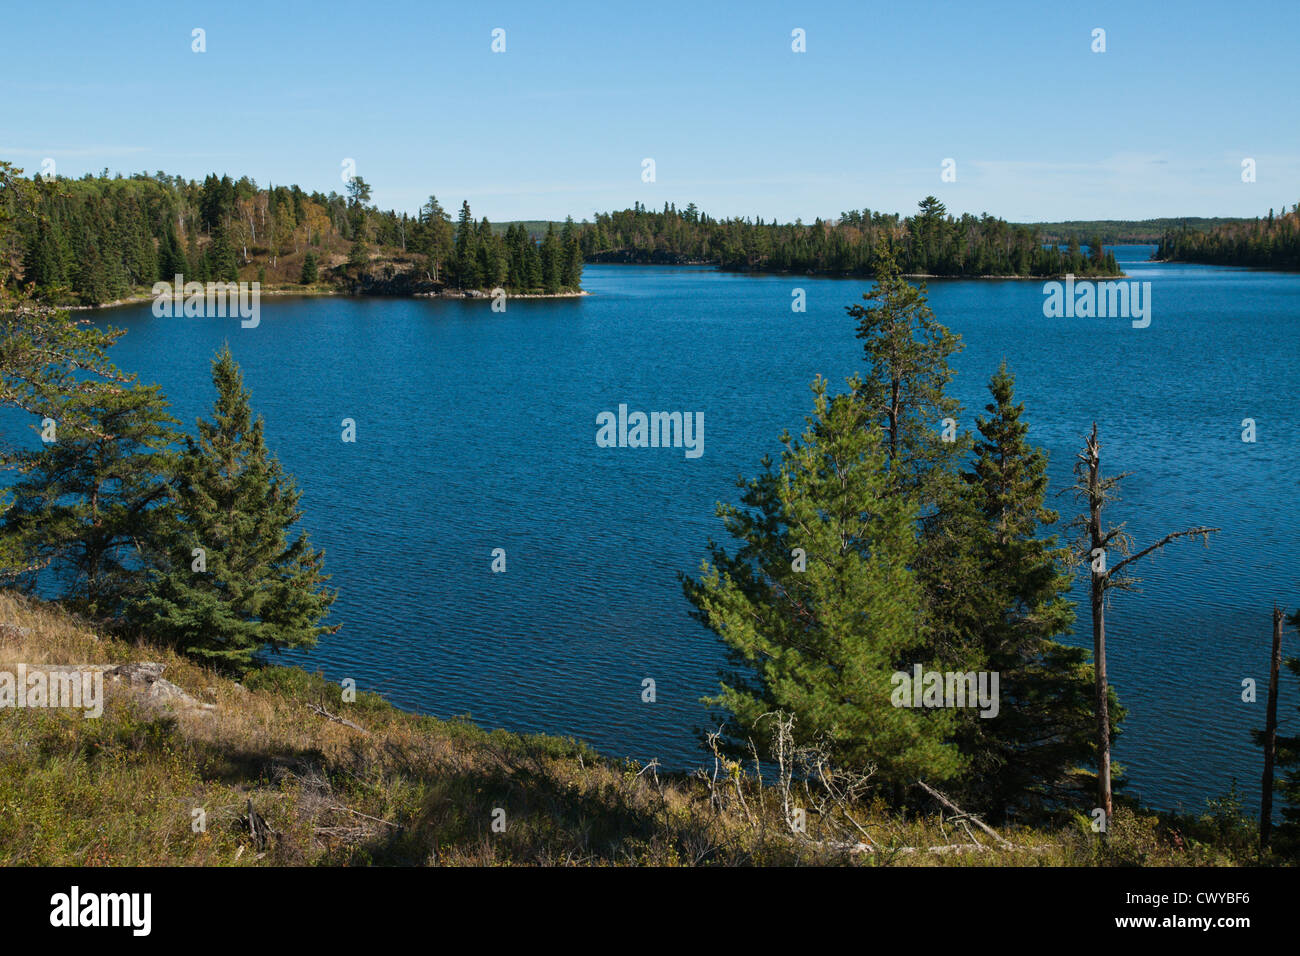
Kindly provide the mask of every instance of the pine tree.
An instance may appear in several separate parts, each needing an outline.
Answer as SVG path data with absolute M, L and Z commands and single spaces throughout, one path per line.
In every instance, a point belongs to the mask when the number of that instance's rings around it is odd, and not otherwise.
M 419 220 L 422 232 L 419 249 L 427 258 L 429 276 L 435 281 L 442 281 L 443 266 L 451 254 L 453 246 L 452 229 L 449 216 L 441 206 L 435 196 L 430 195 L 429 199 L 421 209 Z
M 39 418 L 50 417 L 81 430 L 91 430 L 94 424 L 82 409 L 82 403 L 68 402 L 68 395 L 86 395 L 107 384 L 117 388 L 131 381 L 108 360 L 108 351 L 123 333 L 120 329 L 97 329 L 84 320 L 72 320 L 68 313 L 43 306 L 24 306 L 0 311 L 0 407 L 17 409 Z
M 254 418 L 240 372 L 227 346 L 213 362 L 213 379 L 218 392 L 213 421 L 198 421 L 198 439 L 188 439 L 177 470 L 177 526 L 145 598 L 133 609 L 131 618 L 150 635 L 211 664 L 237 672 L 247 669 L 260 646 L 278 649 L 313 645 L 319 636 L 338 629 L 322 623 L 336 595 L 324 588 L 323 553 L 312 549 L 305 533 L 292 534 L 300 515 L 298 489 L 264 445 L 262 418 Z
M 318 260 L 314 252 L 308 251 L 304 258 L 300 279 L 300 284 L 307 285 L 317 282 L 319 274 L 319 269 Z
M 925 286 L 916 287 L 904 280 L 892 255 L 882 247 L 877 252 L 877 283 L 863 298 L 874 305 L 850 305 L 845 310 L 857 323 L 867 368 L 857 395 L 871 419 L 883 429 L 888 466 L 902 490 L 919 496 L 923 507 L 933 506 L 940 491 L 932 481 L 955 487 L 953 464 L 969 446 L 968 442 L 942 440 L 942 423 L 945 418 L 957 419 L 961 405 L 944 391 L 954 375 L 948 359 L 962 348 L 958 337 L 937 321 L 928 304 Z
M 967 541 L 972 516 L 959 474 L 963 454 L 970 448 L 969 434 L 957 431 L 961 405 L 945 393 L 954 374 L 947 360 L 961 348 L 960 339 L 937 321 L 928 304 L 925 286 L 915 287 L 903 279 L 892 253 L 883 245 L 877 248 L 877 283 L 863 298 L 873 305 L 851 305 L 845 311 L 857 321 L 867 367 L 855 395 L 869 422 L 881 429 L 891 485 L 895 492 L 917 501 L 922 536 L 915 566 L 922 588 L 926 630 L 935 652 L 949 665 L 966 669 L 973 663 L 968 634 L 962 634 L 956 623 L 972 591 L 981 585 Z
M 37 420 L 52 419 L 68 435 L 95 430 L 95 423 L 86 416 L 91 410 L 86 403 L 68 402 L 68 395 L 88 395 L 98 387 L 119 387 L 128 380 L 110 364 L 106 352 L 123 332 L 113 329 L 99 330 L 84 322 L 73 322 L 66 313 L 46 307 L 23 306 L 0 311 L 0 407 L 34 416 Z M 39 570 L 46 563 L 42 555 L 30 553 L 32 541 L 11 528 L 0 534 L 0 579 L 10 584 Z M 7 448 L 0 451 L 0 465 L 9 470 L 25 464 L 29 453 Z M 12 515 L 13 495 L 7 492 L 0 500 L 0 512 Z
M 359 280 L 369 265 L 369 248 L 363 239 L 359 236 L 352 243 L 347 260 L 347 265 L 354 270 L 356 276 Z
M 718 512 L 728 531 L 742 543 L 733 556 L 714 543 L 699 580 L 681 578 L 686 595 L 696 609 L 693 615 L 724 640 L 737 669 L 724 677 L 721 694 L 709 702 L 731 715 L 730 745 L 741 748 L 752 739 L 762 755 L 768 735 L 760 720 L 775 711 L 793 715 L 796 744 L 820 743 L 838 765 L 859 769 L 875 765 L 879 780 L 901 784 L 921 776 L 941 781 L 960 770 L 960 756 L 945 740 L 952 725 L 951 713 L 893 706 L 893 673 L 920 661 L 922 639 L 918 629 L 919 590 L 909 566 L 915 555 L 914 505 L 889 489 L 879 429 L 866 419 L 862 405 L 843 395 L 829 399 L 825 381 L 814 382 L 815 408 L 800 442 L 786 434 L 779 469 L 767 458 L 760 478 L 741 482 L 743 509 L 719 503 Z
M 95 620 L 114 619 L 144 584 L 141 562 L 145 553 L 164 535 L 170 495 L 168 480 L 174 463 L 171 447 L 178 438 L 158 386 L 99 384 L 92 389 L 67 393 L 54 420 L 53 440 L 22 456 L 18 465 L 22 476 L 12 489 L 14 500 L 0 531 L 22 555 L 30 586 L 33 572 L 50 568 L 61 597 Z

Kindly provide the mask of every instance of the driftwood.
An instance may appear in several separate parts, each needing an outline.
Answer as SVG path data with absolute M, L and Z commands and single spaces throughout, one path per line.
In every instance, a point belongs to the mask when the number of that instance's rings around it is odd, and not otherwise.
M 313 704 L 309 704 L 310 709 L 316 714 L 334 722 L 338 723 L 365 734 L 370 733 L 366 729 L 355 723 L 347 719 L 331 713 L 323 708 Z

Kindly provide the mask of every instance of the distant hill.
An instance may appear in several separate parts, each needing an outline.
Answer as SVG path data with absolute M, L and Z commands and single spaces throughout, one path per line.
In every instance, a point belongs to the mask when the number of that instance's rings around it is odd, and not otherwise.
M 539 241 L 544 238 L 549 227 L 553 225 L 557 233 L 564 226 L 564 221 L 526 220 L 514 220 L 516 221 L 495 222 L 490 224 L 494 235 L 504 235 L 511 226 L 517 224 L 524 227 L 529 237 Z
M 1141 220 L 1076 220 L 1072 221 L 1027 223 L 1023 224 L 1038 230 L 1046 241 L 1066 243 L 1073 239 L 1083 244 L 1099 236 L 1104 244 L 1117 244 L 1158 243 L 1166 233 L 1176 230 L 1207 231 L 1222 226 L 1249 221 L 1241 218 L 1176 217 Z

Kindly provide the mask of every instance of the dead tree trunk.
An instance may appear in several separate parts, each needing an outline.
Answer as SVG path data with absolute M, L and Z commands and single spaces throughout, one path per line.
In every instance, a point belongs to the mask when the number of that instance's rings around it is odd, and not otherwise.
M 1104 501 L 1100 472 L 1100 457 L 1096 423 L 1087 441 L 1085 452 L 1086 459 L 1089 515 L 1088 523 L 1091 593 L 1090 591 L 1094 654 L 1096 737 L 1098 769 L 1098 805 L 1104 812 L 1107 829 L 1113 813 L 1110 759 L 1108 680 L 1106 660 L 1105 611 L 1106 574 L 1105 561 L 1105 541 L 1101 524 L 1101 513 Z
M 1271 835 L 1272 802 L 1277 731 L 1277 699 L 1281 658 L 1281 643 L 1283 620 L 1283 611 L 1275 606 L 1273 610 L 1273 627 L 1266 723 L 1263 740 L 1264 754 L 1264 766 L 1261 795 L 1260 840 L 1260 850 L 1268 848 Z
M 1096 422 L 1086 439 L 1084 451 L 1077 455 L 1074 490 L 1077 497 L 1087 503 L 1087 512 L 1070 524 L 1081 533 L 1075 545 L 1077 559 L 1089 564 L 1091 571 L 1090 601 L 1094 644 L 1094 661 L 1098 807 L 1104 811 L 1102 834 L 1108 832 L 1113 812 L 1111 774 L 1109 692 L 1106 652 L 1105 610 L 1110 589 L 1132 590 L 1137 581 L 1119 573 L 1129 565 L 1183 537 L 1200 535 L 1208 544 L 1208 538 L 1217 528 L 1197 527 L 1167 535 L 1152 545 L 1136 553 L 1132 552 L 1132 541 L 1123 524 L 1108 528 L 1103 525 L 1102 513 L 1106 505 L 1117 497 L 1117 487 L 1127 473 L 1104 478 L 1100 465 L 1100 446 Z M 1113 548 L 1123 559 L 1108 567 L 1107 555 Z

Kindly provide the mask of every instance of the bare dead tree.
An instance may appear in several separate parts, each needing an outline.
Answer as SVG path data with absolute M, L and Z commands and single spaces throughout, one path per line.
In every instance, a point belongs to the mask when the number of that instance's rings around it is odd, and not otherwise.
M 1274 768 L 1277 734 L 1277 699 L 1281 658 L 1281 643 L 1283 624 L 1283 611 L 1274 605 L 1272 621 L 1273 625 L 1268 698 L 1265 730 L 1263 735 L 1264 765 L 1261 794 L 1260 839 L 1260 851 L 1267 848 L 1271 839 Z
M 1106 658 L 1105 611 L 1110 590 L 1136 590 L 1140 579 L 1122 573 L 1126 568 L 1180 538 L 1199 536 L 1208 547 L 1208 536 L 1220 529 L 1200 526 L 1166 535 L 1155 543 L 1137 552 L 1133 552 L 1133 540 L 1125 530 L 1127 522 L 1108 528 L 1104 527 L 1102 517 L 1105 506 L 1119 500 L 1118 485 L 1129 473 L 1106 477 L 1101 474 L 1100 447 L 1096 422 L 1074 467 L 1076 479 L 1073 489 L 1077 498 L 1087 503 L 1087 511 L 1069 525 L 1080 532 L 1073 549 L 1077 563 L 1088 563 L 1091 568 L 1091 604 L 1094 651 L 1098 802 L 1105 815 L 1106 831 L 1112 818 L 1109 694 Z M 1107 554 L 1117 552 L 1122 559 L 1108 567 Z

